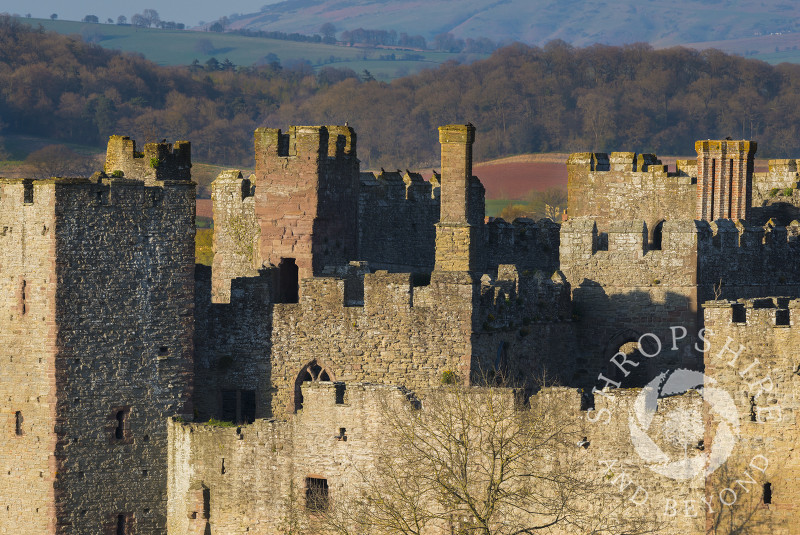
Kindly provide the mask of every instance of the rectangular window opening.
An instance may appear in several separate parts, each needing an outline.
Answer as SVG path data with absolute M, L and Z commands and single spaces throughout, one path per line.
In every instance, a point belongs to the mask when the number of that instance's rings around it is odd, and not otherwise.
M 240 422 L 246 424 L 254 423 L 256 410 L 256 402 L 255 391 L 251 390 L 242 390 L 240 393 L 240 416 L 241 414 Z
M 776 326 L 790 326 L 790 311 L 787 309 L 777 309 L 776 312 Z
M 22 411 L 16 411 L 15 414 L 15 433 L 18 437 L 23 435 L 23 431 L 22 427 L 23 419 L 21 412 Z
M 327 510 L 329 503 L 328 484 L 326 479 L 322 478 L 306 477 L 306 508 L 312 512 L 322 512 Z
M 764 484 L 763 489 L 763 503 L 766 504 L 771 504 L 772 502 L 772 488 L 771 483 L 768 482 Z
M 23 200 L 24 204 L 34 204 L 34 190 L 32 181 L 25 181 L 23 185 L 24 191 L 24 198 Z
M 237 422 L 237 390 L 222 390 L 221 401 L 221 420 L 228 422 Z
M 739 303 L 732 306 L 732 323 L 746 323 L 746 310 L 743 304 Z
M 115 535 L 132 535 L 134 532 L 133 528 L 133 524 L 134 520 L 133 513 L 121 513 L 117 514 L 114 522 L 115 526 L 115 530 L 114 531 Z
M 343 383 L 336 383 L 335 386 L 335 404 L 340 405 L 345 404 L 346 385 Z

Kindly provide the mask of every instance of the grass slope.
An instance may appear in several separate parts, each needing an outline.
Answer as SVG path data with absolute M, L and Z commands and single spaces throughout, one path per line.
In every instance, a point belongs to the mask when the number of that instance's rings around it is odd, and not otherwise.
M 576 46 L 587 46 L 597 43 L 614 45 L 637 42 L 648 42 L 658 47 L 722 40 L 716 47 L 728 51 L 727 41 L 774 34 L 800 31 L 800 3 L 783 0 L 678 0 L 667 2 L 652 0 L 564 0 L 557 2 L 546 0 L 461 0 L 457 3 L 446 0 L 293 0 L 265 6 L 262 12 L 246 16 L 234 22 L 234 27 L 307 33 L 317 32 L 321 24 L 331 21 L 340 31 L 361 27 L 419 34 L 430 40 L 438 33 L 450 32 L 460 37 L 487 37 L 496 41 L 519 41 L 540 45 L 554 39 L 561 39 Z M 787 60 L 782 56 L 776 56 L 773 48 L 751 56 L 776 61 Z
M 189 65 L 195 58 L 202 63 L 215 56 L 220 62 L 226 57 L 237 65 L 251 66 L 270 53 L 277 55 L 283 65 L 293 61 L 308 60 L 316 70 L 325 66 L 350 68 L 360 73 L 367 68 L 377 79 L 389 80 L 428 68 L 434 68 L 448 60 L 456 58 L 455 54 L 428 51 L 410 53 L 424 56 L 422 60 L 404 60 L 398 59 L 406 52 L 386 49 L 351 47 L 248 37 L 232 34 L 178 30 L 164 30 L 153 28 L 138 28 L 108 24 L 95 24 L 57 20 L 27 18 L 19 20 L 32 25 L 41 24 L 45 29 L 67 35 L 78 35 L 105 48 L 123 51 L 140 53 L 150 60 L 161 65 Z M 214 48 L 207 53 L 202 53 L 200 44 L 202 40 L 209 40 Z M 394 53 L 397 60 L 381 60 L 380 56 L 387 56 Z

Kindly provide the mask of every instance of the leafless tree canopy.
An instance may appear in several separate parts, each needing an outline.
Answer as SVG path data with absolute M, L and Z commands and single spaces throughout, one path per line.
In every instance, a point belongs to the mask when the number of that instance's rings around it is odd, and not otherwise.
M 98 171 L 101 167 L 94 157 L 77 154 L 64 145 L 49 145 L 29 154 L 25 161 L 28 173 L 33 178 L 66 177 L 89 177 L 93 172 Z
M 513 389 L 447 386 L 425 397 L 419 408 L 386 404 L 381 411 L 391 431 L 389 443 L 377 456 L 375 464 L 360 474 L 359 483 L 338 499 L 322 520 L 325 529 L 338 533 L 407 534 L 443 533 L 509 535 L 537 533 L 626 534 L 655 533 L 658 527 L 653 519 L 644 515 L 626 518 L 624 501 L 602 479 L 595 466 L 585 466 L 576 443 L 580 438 L 575 422 L 560 416 L 560 409 L 545 396 L 533 397 L 529 407 Z

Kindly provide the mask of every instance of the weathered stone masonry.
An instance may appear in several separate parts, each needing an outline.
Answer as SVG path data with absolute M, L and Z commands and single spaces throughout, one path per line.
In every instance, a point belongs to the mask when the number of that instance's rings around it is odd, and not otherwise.
M 609 458 L 650 492 L 655 510 L 669 511 L 670 502 L 696 505 L 699 515 L 676 518 L 663 533 L 729 532 L 744 523 L 754 533 L 797 533 L 793 496 L 797 493 L 796 420 L 800 223 L 783 220 L 796 211 L 794 196 L 777 203 L 763 197 L 766 186 L 789 184 L 799 175 L 788 165 L 773 163 L 764 176 L 752 173 L 753 142 L 700 142 L 697 160 L 715 171 L 699 173 L 697 162 L 681 162 L 672 174 L 653 156 L 628 153 L 573 155 L 570 159 L 570 219 L 561 226 L 549 220 L 484 223 L 484 188 L 470 170 L 474 126 L 442 126 L 442 170 L 428 183 L 413 171 L 361 174 L 353 129 L 335 126 L 256 131 L 256 174 L 226 171 L 213 183 L 215 225 L 213 269 L 194 266 L 194 191 L 188 142 L 149 144 L 140 153 L 130 138 L 112 136 L 104 172 L 90 179 L 0 180 L 0 425 L 0 533 L 134 533 L 281 533 L 308 525 L 305 494 L 308 481 L 325 482 L 333 499 L 358 488 L 353 469 L 368 470 L 388 437 L 380 415 L 383 402 L 407 404 L 412 390 L 423 400 L 444 380 L 480 385 L 500 374 L 529 389 L 543 372 L 567 386 L 535 393 L 553 399 L 587 439 L 577 452 L 588 466 Z M 659 372 L 676 368 L 701 370 L 734 396 L 743 435 L 724 472 L 683 483 L 656 477 L 631 447 L 628 416 L 640 389 L 608 388 L 590 395 L 591 387 L 643 385 Z M 706 352 L 693 350 L 693 332 L 676 352 L 666 347 L 658 359 L 642 360 L 645 347 L 629 348 L 647 331 L 667 339 L 673 325 L 708 329 Z M 701 502 L 737 480 L 763 450 L 771 465 L 755 472 L 738 510 L 704 511 Z M 698 391 L 659 400 L 654 426 L 666 426 L 672 413 L 704 411 Z M 642 362 L 629 375 L 608 360 L 618 352 Z M 715 415 L 705 410 L 703 443 L 695 448 L 713 447 Z M 694 215 L 708 203 L 715 214 L 749 214 L 751 222 Z M 197 422 L 213 417 L 237 423 L 237 427 L 219 428 Z M 599 426 L 593 416 L 605 409 L 615 416 Z M 676 445 L 660 436 L 658 446 L 677 455 Z M 712 196 L 698 197 L 710 180 Z
M 191 391 L 193 383 L 194 187 L 187 174 L 172 179 L 133 176 L 135 149 L 114 155 L 109 173 L 124 167 L 123 178 L 27 180 L 5 180 L 0 186 L 2 245 L 3 323 L 0 346 L 3 431 L 0 435 L 0 533 L 19 533 L 23 525 L 27 533 L 116 533 L 120 524 L 139 533 L 157 533 L 166 530 L 166 417 L 173 415 L 191 415 Z M 166 144 L 146 146 L 145 153 L 161 154 L 168 161 L 175 152 Z M 188 144 L 179 144 L 177 151 L 188 156 Z

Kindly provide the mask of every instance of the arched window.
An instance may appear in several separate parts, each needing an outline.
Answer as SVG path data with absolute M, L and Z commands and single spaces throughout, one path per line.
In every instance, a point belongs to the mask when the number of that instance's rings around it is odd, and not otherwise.
M 334 380 L 332 374 L 315 360 L 313 360 L 302 368 L 295 382 L 294 411 L 302 409 L 303 402 L 302 389 L 303 382 L 311 382 L 330 381 Z

